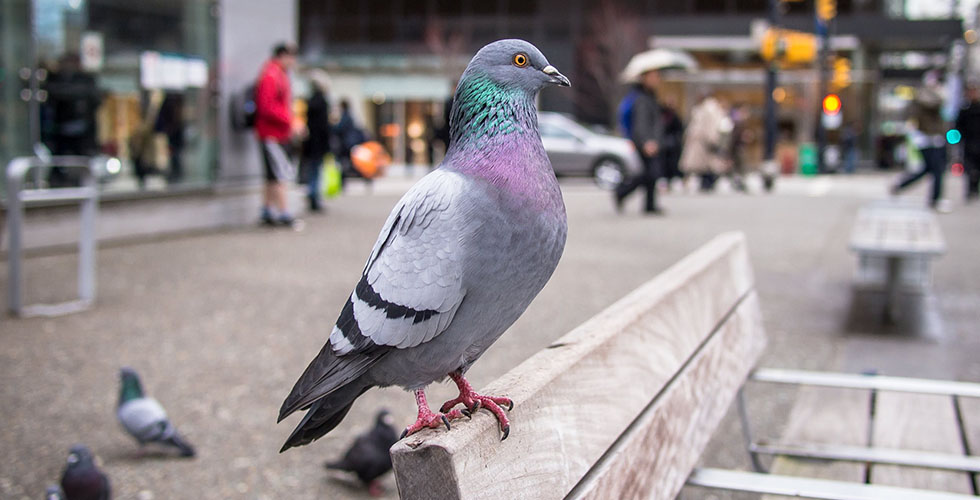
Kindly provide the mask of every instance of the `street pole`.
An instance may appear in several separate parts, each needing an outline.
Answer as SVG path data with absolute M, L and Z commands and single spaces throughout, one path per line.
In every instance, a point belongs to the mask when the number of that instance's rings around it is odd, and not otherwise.
M 818 68 L 819 88 L 817 105 L 821 107 L 821 109 L 817 116 L 822 117 L 818 121 L 816 131 L 817 153 L 817 173 L 826 173 L 825 152 L 827 145 L 827 133 L 822 119 L 823 115 L 822 105 L 824 97 L 828 94 L 829 66 L 828 62 L 830 52 L 829 19 L 822 19 L 819 13 L 815 15 L 817 35 L 821 38 L 820 47 L 818 54 Z
M 766 83 L 765 110 L 765 136 L 763 166 L 763 178 L 767 192 L 772 188 L 775 166 L 775 147 L 777 139 L 777 115 L 774 94 L 778 84 L 778 71 L 779 57 L 774 57 L 768 64 Z M 777 29 L 780 22 L 780 0 L 769 0 L 769 19 L 770 29 Z

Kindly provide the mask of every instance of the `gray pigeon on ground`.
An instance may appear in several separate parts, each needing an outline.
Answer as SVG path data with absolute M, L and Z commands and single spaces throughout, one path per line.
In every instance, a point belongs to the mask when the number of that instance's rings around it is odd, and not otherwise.
M 76 445 L 71 448 L 61 480 L 61 487 L 65 500 L 107 500 L 111 498 L 111 491 L 108 478 L 96 465 L 91 451 L 83 445 Z
M 133 369 L 126 367 L 120 370 L 121 387 L 119 401 L 117 408 L 117 418 L 126 431 L 138 441 L 141 448 L 148 443 L 157 443 L 177 449 L 182 457 L 191 457 L 195 456 L 195 450 L 177 432 L 162 406 L 154 399 L 145 395 L 138 375 Z
M 382 410 L 377 413 L 374 426 L 368 431 L 357 436 L 351 446 L 339 460 L 325 463 L 325 468 L 353 472 L 368 488 L 369 493 L 373 496 L 379 496 L 384 492 L 378 478 L 393 468 L 389 449 L 398 441 L 398 434 L 392 423 L 392 418 L 387 410 Z
M 56 485 L 49 485 L 46 490 L 45 495 L 45 500 L 65 500 L 65 498 L 61 488 Z
M 569 81 L 554 68 L 534 45 L 522 40 L 500 40 L 483 47 L 470 62 L 459 81 L 451 111 L 450 142 L 442 165 L 419 181 L 398 202 L 385 223 L 354 290 L 345 305 L 325 345 L 298 380 L 280 409 L 279 421 L 301 408 L 309 410 L 280 450 L 309 443 L 337 427 L 356 399 L 371 387 L 396 385 L 414 391 L 419 409 L 417 421 L 405 430 L 405 434 L 446 424 L 451 420 L 485 407 L 496 416 L 505 439 L 510 425 L 501 405 L 513 407 L 510 399 L 476 394 L 462 375 L 520 315 L 550 278 L 563 251 L 567 230 L 565 209 L 559 186 L 539 136 L 535 100 L 539 91 L 550 83 L 568 87 Z M 460 396 L 445 403 L 438 414 L 429 410 L 423 388 L 449 375 L 459 388 Z M 461 402 L 466 409 L 449 410 Z

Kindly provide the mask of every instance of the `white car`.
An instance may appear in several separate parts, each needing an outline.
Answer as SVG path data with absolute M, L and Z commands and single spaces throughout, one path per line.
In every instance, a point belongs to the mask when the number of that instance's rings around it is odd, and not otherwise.
M 616 186 L 628 175 L 639 173 L 641 169 L 641 160 L 631 141 L 620 137 L 594 132 L 562 114 L 551 112 L 540 112 L 539 117 L 539 130 L 544 146 L 557 176 L 591 176 L 599 187 L 610 189 Z

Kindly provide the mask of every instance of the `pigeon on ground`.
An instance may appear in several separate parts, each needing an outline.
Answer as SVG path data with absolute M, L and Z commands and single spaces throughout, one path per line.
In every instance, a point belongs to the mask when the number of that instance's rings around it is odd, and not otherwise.
M 49 485 L 46 490 L 45 495 L 45 500 L 65 500 L 65 498 L 61 488 L 56 485 Z
M 117 409 L 117 418 L 126 431 L 138 441 L 141 448 L 148 443 L 157 443 L 170 447 L 176 448 L 182 457 L 192 457 L 196 454 L 192 446 L 179 436 L 175 428 L 168 418 L 164 409 L 155 399 L 145 396 L 138 375 L 133 369 L 127 367 L 120 370 L 121 385 L 119 401 Z
M 509 398 L 478 395 L 462 375 L 520 315 L 551 277 L 563 251 L 567 230 L 566 213 L 559 186 L 539 136 L 535 97 L 549 83 L 569 87 L 569 82 L 534 45 L 522 40 L 502 40 L 486 45 L 474 56 L 460 78 L 451 111 L 449 148 L 440 167 L 420 180 L 398 202 L 385 223 L 357 283 L 323 347 L 293 387 L 280 410 L 279 421 L 299 409 L 310 409 L 280 450 L 309 443 L 337 427 L 356 399 L 371 387 L 396 385 L 415 392 L 419 418 L 403 432 L 405 436 L 426 427 L 449 426 L 449 420 L 486 408 L 495 415 L 505 439 L 509 432 L 509 422 L 500 405 L 513 406 Z M 461 392 L 434 414 L 426 402 L 424 387 L 449 375 Z M 466 409 L 451 409 L 461 402 Z
M 378 478 L 393 468 L 389 449 L 398 441 L 398 434 L 392 423 L 392 418 L 387 410 L 382 410 L 377 413 L 374 427 L 368 431 L 358 436 L 342 458 L 336 461 L 325 463 L 326 468 L 350 472 L 354 472 L 363 483 L 368 486 L 369 493 L 373 496 L 379 496 L 384 492 Z
M 66 500 L 108 500 L 111 496 L 110 486 L 107 476 L 97 468 L 92 454 L 88 448 L 83 445 L 76 445 L 71 448 L 61 480 L 61 489 Z

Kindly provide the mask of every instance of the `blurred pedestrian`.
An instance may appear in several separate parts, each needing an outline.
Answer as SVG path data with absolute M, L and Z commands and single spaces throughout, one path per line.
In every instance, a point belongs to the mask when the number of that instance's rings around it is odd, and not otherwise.
M 662 155 L 664 170 L 664 176 L 669 186 L 676 178 L 680 183 L 683 187 L 684 174 L 679 167 L 679 162 L 682 150 L 683 143 L 684 125 L 671 102 L 665 102 L 661 110 L 664 123 L 664 134 L 662 148 Z
M 924 84 L 917 90 L 913 104 L 913 119 L 915 126 L 912 136 L 914 145 L 922 156 L 923 163 L 922 167 L 902 178 L 892 189 L 892 193 L 896 195 L 909 186 L 928 174 L 932 179 L 932 187 L 929 200 L 929 207 L 938 210 L 942 192 L 943 175 L 946 168 L 946 148 L 945 125 L 941 115 L 944 97 L 938 71 L 929 71 L 924 78 Z
M 683 150 L 680 160 L 680 168 L 684 173 L 700 176 L 700 191 L 705 192 L 713 191 L 718 176 L 727 172 L 730 168 L 729 152 L 732 123 L 721 102 L 709 92 L 703 95 L 700 101 L 692 108 L 690 120 L 685 132 Z
M 661 81 L 659 69 L 649 69 L 640 74 L 630 111 L 630 137 L 641 157 L 643 164 L 643 170 L 640 174 L 628 178 L 616 188 L 614 194 L 617 211 L 621 211 L 624 199 L 641 186 L 646 189 L 644 212 L 650 214 L 663 214 L 663 210 L 656 204 L 656 183 L 663 171 L 661 149 L 664 139 L 664 122 L 660 104 L 657 97 L 657 87 Z
M 279 44 L 274 48 L 272 57 L 264 66 L 257 82 L 255 90 L 256 111 L 255 128 L 261 147 L 265 170 L 265 189 L 263 193 L 263 204 L 261 212 L 261 222 L 266 225 L 282 225 L 293 226 L 294 220 L 288 211 L 287 198 L 287 184 L 295 178 L 295 169 L 291 160 L 292 139 L 302 134 L 302 125 L 297 123 L 293 117 L 289 72 L 296 64 L 296 48 L 288 44 Z
M 962 145 L 962 154 L 967 186 L 966 193 L 966 202 L 976 201 L 980 195 L 980 83 L 975 82 L 968 85 L 967 94 L 968 103 L 959 113 L 956 120 L 955 127 L 961 134 L 960 144 Z
M 312 90 L 310 96 L 307 100 L 307 135 L 302 147 L 301 176 L 308 186 L 307 195 L 310 212 L 319 212 L 323 210 L 321 194 L 319 189 L 324 158 L 330 151 L 331 129 L 329 120 L 330 114 L 330 108 L 328 95 L 330 84 L 329 76 L 323 70 L 314 70 L 309 73 Z
M 56 68 L 51 71 L 44 83 L 48 96 L 41 109 L 41 135 L 44 143 L 53 155 L 77 155 L 88 156 L 97 154 L 99 150 L 97 135 L 96 115 L 102 99 L 95 77 L 91 74 L 83 71 L 78 53 L 67 53 L 59 61 Z M 49 187 L 61 187 L 78 185 L 80 174 L 74 169 L 55 166 L 50 168 L 48 175 Z
M 844 173 L 849 174 L 855 173 L 858 154 L 857 149 L 857 139 L 858 133 L 854 122 L 850 121 L 844 125 L 842 132 L 842 137 L 841 142 L 844 153 L 844 164 L 843 169 Z
M 182 93 L 174 92 L 166 92 L 161 104 L 154 129 L 158 133 L 166 135 L 168 148 L 168 170 L 166 176 L 168 184 L 173 184 L 181 182 L 183 178 L 182 154 L 184 146 L 184 98 Z
M 744 180 L 745 176 L 745 164 L 744 153 L 746 144 L 748 143 L 751 132 L 748 128 L 748 121 L 750 113 L 748 107 L 743 103 L 738 103 L 733 106 L 730 115 L 731 129 L 728 154 L 730 161 L 730 166 L 728 174 L 733 187 L 738 191 L 743 192 L 747 191 Z
M 340 164 L 343 179 L 350 177 L 359 177 L 360 175 L 353 165 L 351 159 L 351 149 L 365 141 L 365 134 L 355 123 L 351 114 L 349 101 L 345 98 L 340 101 L 341 111 L 340 118 L 334 129 L 337 140 L 338 148 L 336 156 Z

